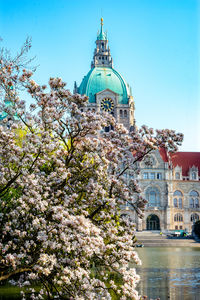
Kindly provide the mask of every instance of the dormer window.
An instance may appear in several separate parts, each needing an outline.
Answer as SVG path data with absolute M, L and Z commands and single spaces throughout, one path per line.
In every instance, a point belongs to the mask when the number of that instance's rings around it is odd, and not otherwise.
M 192 180 L 198 180 L 198 167 L 194 166 L 192 166 L 189 171 L 189 179 Z
M 174 170 L 174 174 L 172 175 L 174 175 L 174 179 L 177 180 L 182 180 L 182 167 L 177 165 Z
M 194 180 L 198 179 L 197 178 L 196 172 L 192 172 L 192 179 Z

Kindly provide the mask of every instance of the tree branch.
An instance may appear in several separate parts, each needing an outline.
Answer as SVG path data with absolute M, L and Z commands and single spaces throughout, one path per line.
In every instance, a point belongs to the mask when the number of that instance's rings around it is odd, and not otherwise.
M 27 272 L 32 270 L 29 266 L 29 268 L 27 267 L 25 268 L 21 268 L 9 273 L 10 274 L 2 275 L 0 277 L 0 281 L 6 280 L 7 279 L 14 275 L 21 273 Z

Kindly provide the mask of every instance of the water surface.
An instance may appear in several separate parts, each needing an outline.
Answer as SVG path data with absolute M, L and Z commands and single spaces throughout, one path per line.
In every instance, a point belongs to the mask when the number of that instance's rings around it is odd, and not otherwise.
M 181 247 L 177 248 L 173 247 L 157 247 L 155 248 L 147 247 L 138 249 L 138 252 L 143 264 L 137 268 L 137 272 L 141 277 L 141 281 L 138 286 L 138 290 L 141 295 L 146 295 L 150 298 L 155 299 L 159 297 L 162 300 L 200 300 L 200 248 Z

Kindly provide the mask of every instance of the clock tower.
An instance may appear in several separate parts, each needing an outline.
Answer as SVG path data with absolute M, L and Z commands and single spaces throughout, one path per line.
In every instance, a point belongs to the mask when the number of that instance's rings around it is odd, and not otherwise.
M 116 118 L 117 122 L 121 123 L 129 130 L 133 130 L 135 125 L 134 112 L 134 102 L 130 86 L 126 82 L 123 78 L 120 73 L 115 70 L 113 66 L 113 62 L 108 44 L 107 33 L 103 29 L 103 18 L 101 18 L 101 25 L 100 30 L 97 35 L 96 46 L 94 52 L 93 59 L 91 65 L 91 69 L 88 73 L 83 79 L 79 87 L 78 88 L 75 82 L 74 89 L 74 93 L 78 93 L 82 95 L 86 94 L 89 98 L 89 102 L 86 110 L 105 111 L 112 114 Z

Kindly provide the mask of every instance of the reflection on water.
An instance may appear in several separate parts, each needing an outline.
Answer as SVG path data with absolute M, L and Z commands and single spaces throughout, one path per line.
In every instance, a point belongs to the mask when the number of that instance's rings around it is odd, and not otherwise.
M 138 286 L 138 290 L 141 295 L 146 295 L 150 298 L 154 299 L 159 297 L 162 300 L 200 300 L 200 248 L 183 248 L 185 247 L 177 248 L 154 248 L 149 247 L 137 249 L 143 264 L 136 270 L 141 277 L 141 281 Z

